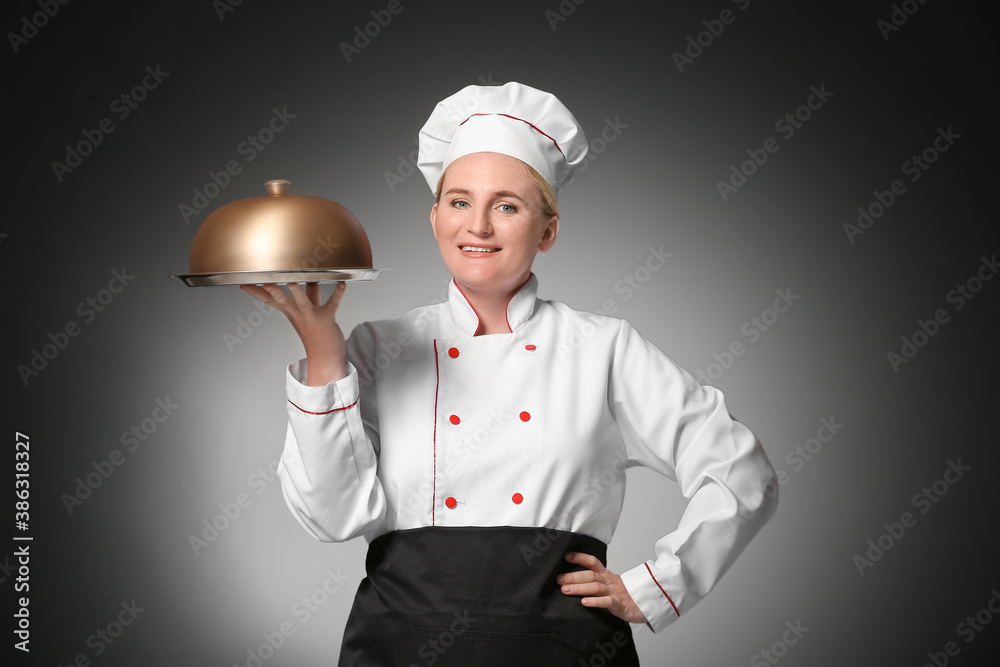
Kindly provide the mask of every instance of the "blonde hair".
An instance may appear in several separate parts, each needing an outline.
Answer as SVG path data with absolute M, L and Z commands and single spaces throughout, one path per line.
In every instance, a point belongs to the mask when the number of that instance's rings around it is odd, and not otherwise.
M 559 211 L 557 198 L 550 185 L 540 173 L 528 164 L 518 159 L 517 162 L 528 176 L 532 178 L 538 188 L 539 193 L 542 205 L 542 211 L 545 217 L 559 216 Z M 438 181 L 435 192 L 436 203 L 440 201 L 445 175 L 448 169 L 445 169 Z

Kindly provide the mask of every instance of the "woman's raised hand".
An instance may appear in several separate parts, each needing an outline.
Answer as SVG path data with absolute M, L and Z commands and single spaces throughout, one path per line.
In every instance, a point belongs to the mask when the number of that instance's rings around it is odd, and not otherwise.
M 282 312 L 288 319 L 299 336 L 304 347 L 308 364 L 306 384 L 310 386 L 321 386 L 346 377 L 345 350 L 345 337 L 335 317 L 346 288 L 345 282 L 338 282 L 331 296 L 324 304 L 320 304 L 320 292 L 318 283 L 306 283 L 304 289 L 297 283 L 288 283 L 288 293 L 276 284 L 252 285 L 241 285 L 241 290 Z

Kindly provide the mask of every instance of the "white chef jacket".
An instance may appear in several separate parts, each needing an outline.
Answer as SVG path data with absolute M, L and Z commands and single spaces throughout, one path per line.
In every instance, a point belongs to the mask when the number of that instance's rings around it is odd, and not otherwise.
M 362 535 L 369 541 L 389 531 L 432 526 L 514 526 L 547 528 L 581 533 L 609 543 L 621 513 L 628 467 L 644 465 L 676 481 L 688 502 L 677 529 L 655 542 L 655 557 L 621 574 L 623 583 L 655 633 L 663 629 L 705 595 L 776 508 L 774 471 L 755 435 L 728 414 L 721 391 L 701 385 L 625 321 L 574 310 L 562 303 L 536 299 L 537 280 L 534 274 L 506 306 L 509 333 L 475 336 L 481 323 L 474 309 L 452 280 L 447 302 L 417 308 L 397 317 L 358 325 L 347 340 L 347 377 L 320 387 L 305 386 L 306 360 L 290 363 L 286 377 L 289 425 L 278 471 L 287 505 L 306 531 L 320 541 L 343 541 Z

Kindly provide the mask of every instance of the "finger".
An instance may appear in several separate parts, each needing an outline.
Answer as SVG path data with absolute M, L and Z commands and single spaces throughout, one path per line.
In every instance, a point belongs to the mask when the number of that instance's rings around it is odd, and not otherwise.
M 319 284 L 315 282 L 306 283 L 305 293 L 311 304 L 316 306 L 320 305 L 320 293 Z
M 556 578 L 557 584 L 570 584 L 587 583 L 597 581 L 599 581 L 597 573 L 592 570 L 583 570 L 581 571 L 569 572 L 560 574 Z
M 611 596 L 596 596 L 594 597 L 585 597 L 581 599 L 581 603 L 586 606 L 590 607 L 611 609 L 617 603 Z
M 269 294 L 272 300 L 271 306 L 272 305 L 283 312 L 288 303 L 288 294 L 279 286 L 275 283 L 266 283 L 261 285 L 261 288 Z
M 264 301 L 270 305 L 275 305 L 282 300 L 285 293 L 274 283 L 265 283 L 259 286 L 257 285 L 241 285 L 242 290 Z
M 326 308 L 331 308 L 335 313 L 339 308 L 340 304 L 346 291 L 346 282 L 338 281 L 331 295 L 324 306 Z
M 604 583 L 596 582 L 572 584 L 573 585 L 565 584 L 560 587 L 561 592 L 568 595 L 591 596 L 600 596 L 608 594 L 608 588 Z
M 568 552 L 564 555 L 567 561 L 577 564 L 599 573 L 604 573 L 606 569 L 599 559 L 592 555 L 584 553 L 572 552 Z
M 300 285 L 294 282 L 287 283 L 287 285 L 297 306 L 301 308 L 311 305 L 314 305 L 312 303 Z
M 268 291 L 256 285 L 240 285 L 240 290 L 269 305 L 273 305 L 273 299 Z

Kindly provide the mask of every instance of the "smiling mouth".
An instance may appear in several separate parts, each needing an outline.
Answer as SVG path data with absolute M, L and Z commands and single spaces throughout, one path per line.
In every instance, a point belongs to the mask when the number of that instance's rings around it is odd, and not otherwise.
M 498 252 L 502 249 L 498 248 L 490 248 L 474 246 L 467 246 L 460 246 L 460 249 L 464 252 L 477 252 L 486 254 Z

